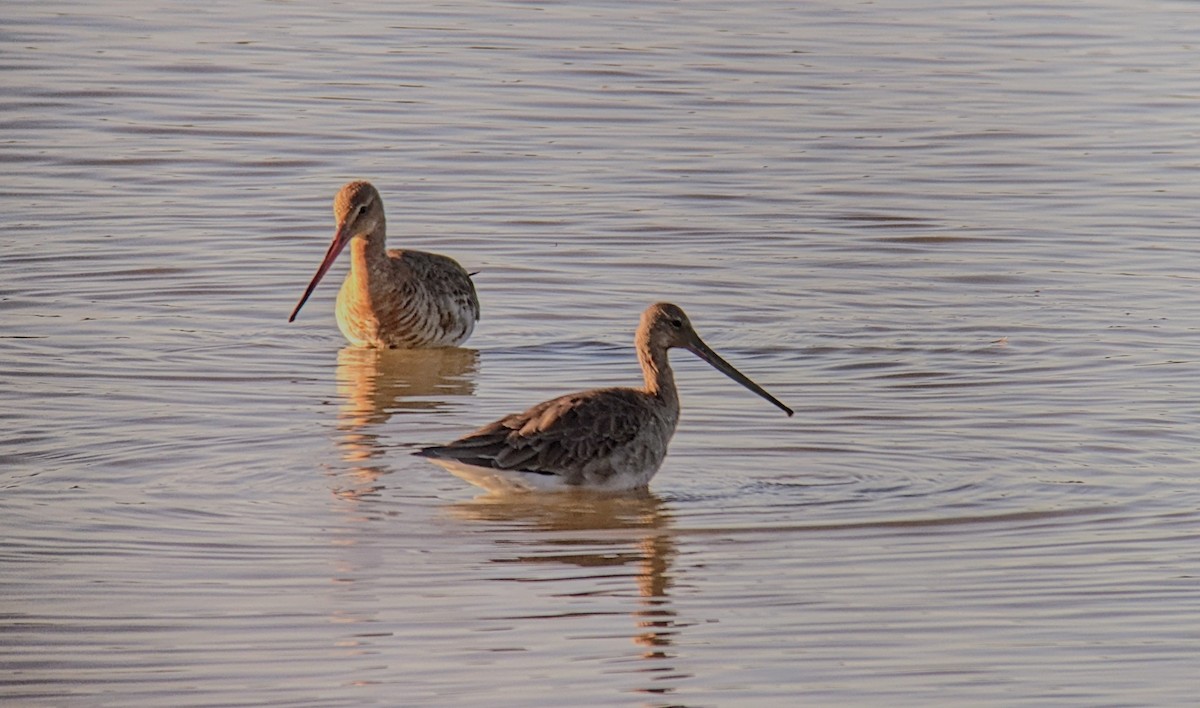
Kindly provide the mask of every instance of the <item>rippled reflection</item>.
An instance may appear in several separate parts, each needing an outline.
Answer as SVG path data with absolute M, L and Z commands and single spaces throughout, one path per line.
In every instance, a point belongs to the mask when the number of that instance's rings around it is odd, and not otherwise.
M 339 351 L 336 372 L 337 392 L 344 401 L 339 411 L 340 428 L 347 429 L 385 422 L 395 413 L 437 410 L 445 405 L 447 397 L 472 395 L 475 390 L 475 377 L 478 367 L 478 354 L 477 350 L 456 348 L 416 350 L 383 350 L 348 346 Z
M 471 349 L 452 348 L 417 350 L 383 350 L 348 346 L 339 351 L 335 375 L 339 400 L 337 445 L 345 461 L 353 464 L 353 484 L 336 492 L 341 497 L 357 498 L 380 491 L 376 481 L 384 472 L 384 467 L 371 463 L 389 451 L 380 443 L 380 433 L 374 430 L 397 414 L 430 412 L 445 407 L 448 398 L 474 395 L 479 353 Z
M 513 534 L 505 534 L 501 546 L 506 552 L 492 560 L 499 563 L 529 566 L 564 565 L 580 568 L 581 573 L 554 579 L 565 582 L 586 580 L 592 583 L 623 576 L 613 570 L 630 567 L 636 595 L 623 592 L 591 591 L 594 595 L 636 598 L 629 610 L 634 622 L 630 637 L 633 644 L 642 648 L 638 657 L 645 661 L 631 671 L 646 674 L 651 683 L 635 687 L 633 691 L 665 695 L 676 690 L 678 681 L 692 676 L 675 665 L 677 657 L 671 649 L 682 627 L 668 592 L 673 585 L 672 565 L 677 552 L 671 515 L 661 498 L 648 492 L 636 495 L 611 496 L 586 493 L 539 495 L 486 495 L 448 507 L 451 514 L 465 520 L 514 525 L 529 533 L 515 540 L 528 551 L 510 554 Z M 526 575 L 515 576 L 517 582 L 542 582 L 545 578 L 533 571 Z M 508 619 L 530 621 L 539 618 L 513 617 Z M 598 606 L 596 614 L 605 612 Z

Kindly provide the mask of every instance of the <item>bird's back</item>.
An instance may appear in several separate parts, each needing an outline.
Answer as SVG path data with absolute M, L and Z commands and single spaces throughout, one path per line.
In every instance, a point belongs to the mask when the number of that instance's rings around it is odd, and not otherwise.
M 469 337 L 480 314 L 479 304 L 473 283 L 465 270 L 453 259 L 439 254 L 409 250 L 390 250 L 380 272 L 371 272 L 361 275 L 349 273 L 338 296 L 337 315 L 339 326 L 351 342 L 362 345 L 398 348 L 453 346 L 460 344 Z
M 428 448 L 420 453 L 435 459 L 451 460 L 500 473 L 509 472 L 529 480 L 528 474 L 550 477 L 565 487 L 585 486 L 591 488 L 628 489 L 644 487 L 662 463 L 679 414 L 642 390 L 626 388 L 607 388 L 566 395 L 539 404 L 523 412 L 505 417 L 445 446 Z

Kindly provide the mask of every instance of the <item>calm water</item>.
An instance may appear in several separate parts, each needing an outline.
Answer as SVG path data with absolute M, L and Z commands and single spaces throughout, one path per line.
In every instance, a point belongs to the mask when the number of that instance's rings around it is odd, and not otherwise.
M 17 705 L 607 706 L 864 705 L 1187 705 L 1200 689 L 1200 284 L 1196 214 L 1200 199 L 1199 7 L 1189 2 L 782 2 L 240 3 L 50 2 L 7 3 L 0 38 L 0 539 L 0 698 Z M 656 299 L 681 303 L 711 345 L 798 411 L 791 420 L 683 352 L 675 355 L 685 411 L 671 454 L 646 497 L 565 500 L 488 498 L 411 453 L 558 392 L 640 380 L 630 341 L 641 309 Z M 383 353 L 346 348 L 331 315 L 342 263 L 292 325 L 285 322 L 332 234 L 331 197 L 351 177 L 373 179 L 389 207 L 390 243 L 440 251 L 476 271 L 485 316 L 466 350 Z

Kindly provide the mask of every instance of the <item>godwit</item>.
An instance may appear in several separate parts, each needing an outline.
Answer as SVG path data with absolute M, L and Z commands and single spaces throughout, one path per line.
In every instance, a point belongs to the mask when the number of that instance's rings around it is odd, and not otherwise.
M 379 192 L 367 181 L 354 181 L 345 185 L 334 200 L 336 230 L 325 257 L 289 318 L 291 322 L 344 247 L 351 244 L 351 266 L 337 297 L 335 312 L 339 329 L 352 344 L 384 348 L 420 348 L 457 346 L 469 337 L 480 314 L 478 299 L 469 274 L 453 259 L 437 254 L 411 250 L 385 250 L 385 211 Z
M 674 346 L 687 349 L 723 373 L 791 415 L 793 411 L 726 362 L 699 338 L 681 307 L 660 302 L 645 309 L 634 341 L 646 384 L 641 388 L 603 388 L 565 395 L 501 419 L 447 445 L 424 448 L 416 453 L 436 462 L 467 481 L 495 492 L 580 489 L 619 491 L 645 488 L 663 461 L 680 415 L 679 398 L 666 351 Z

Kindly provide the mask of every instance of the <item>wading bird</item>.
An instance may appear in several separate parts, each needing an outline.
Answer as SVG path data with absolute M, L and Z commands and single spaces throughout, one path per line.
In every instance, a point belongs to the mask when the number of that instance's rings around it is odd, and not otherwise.
M 643 311 L 635 342 L 645 382 L 643 388 L 602 388 L 562 396 L 501 419 L 447 445 L 424 448 L 416 453 L 431 459 L 467 481 L 494 492 L 583 489 L 618 491 L 644 489 L 663 462 L 680 415 L 680 401 L 666 352 L 671 348 L 684 348 L 792 416 L 793 411 L 726 362 L 700 339 L 683 310 L 674 304 L 657 303 Z
M 458 346 L 469 337 L 480 314 L 478 299 L 469 274 L 452 258 L 422 251 L 386 249 L 384 208 L 379 192 L 367 181 L 356 181 L 345 184 L 334 200 L 336 230 L 325 257 L 289 318 L 291 322 L 344 248 L 350 245 L 351 265 L 336 301 L 335 313 L 339 328 L 352 345 L 405 349 Z

